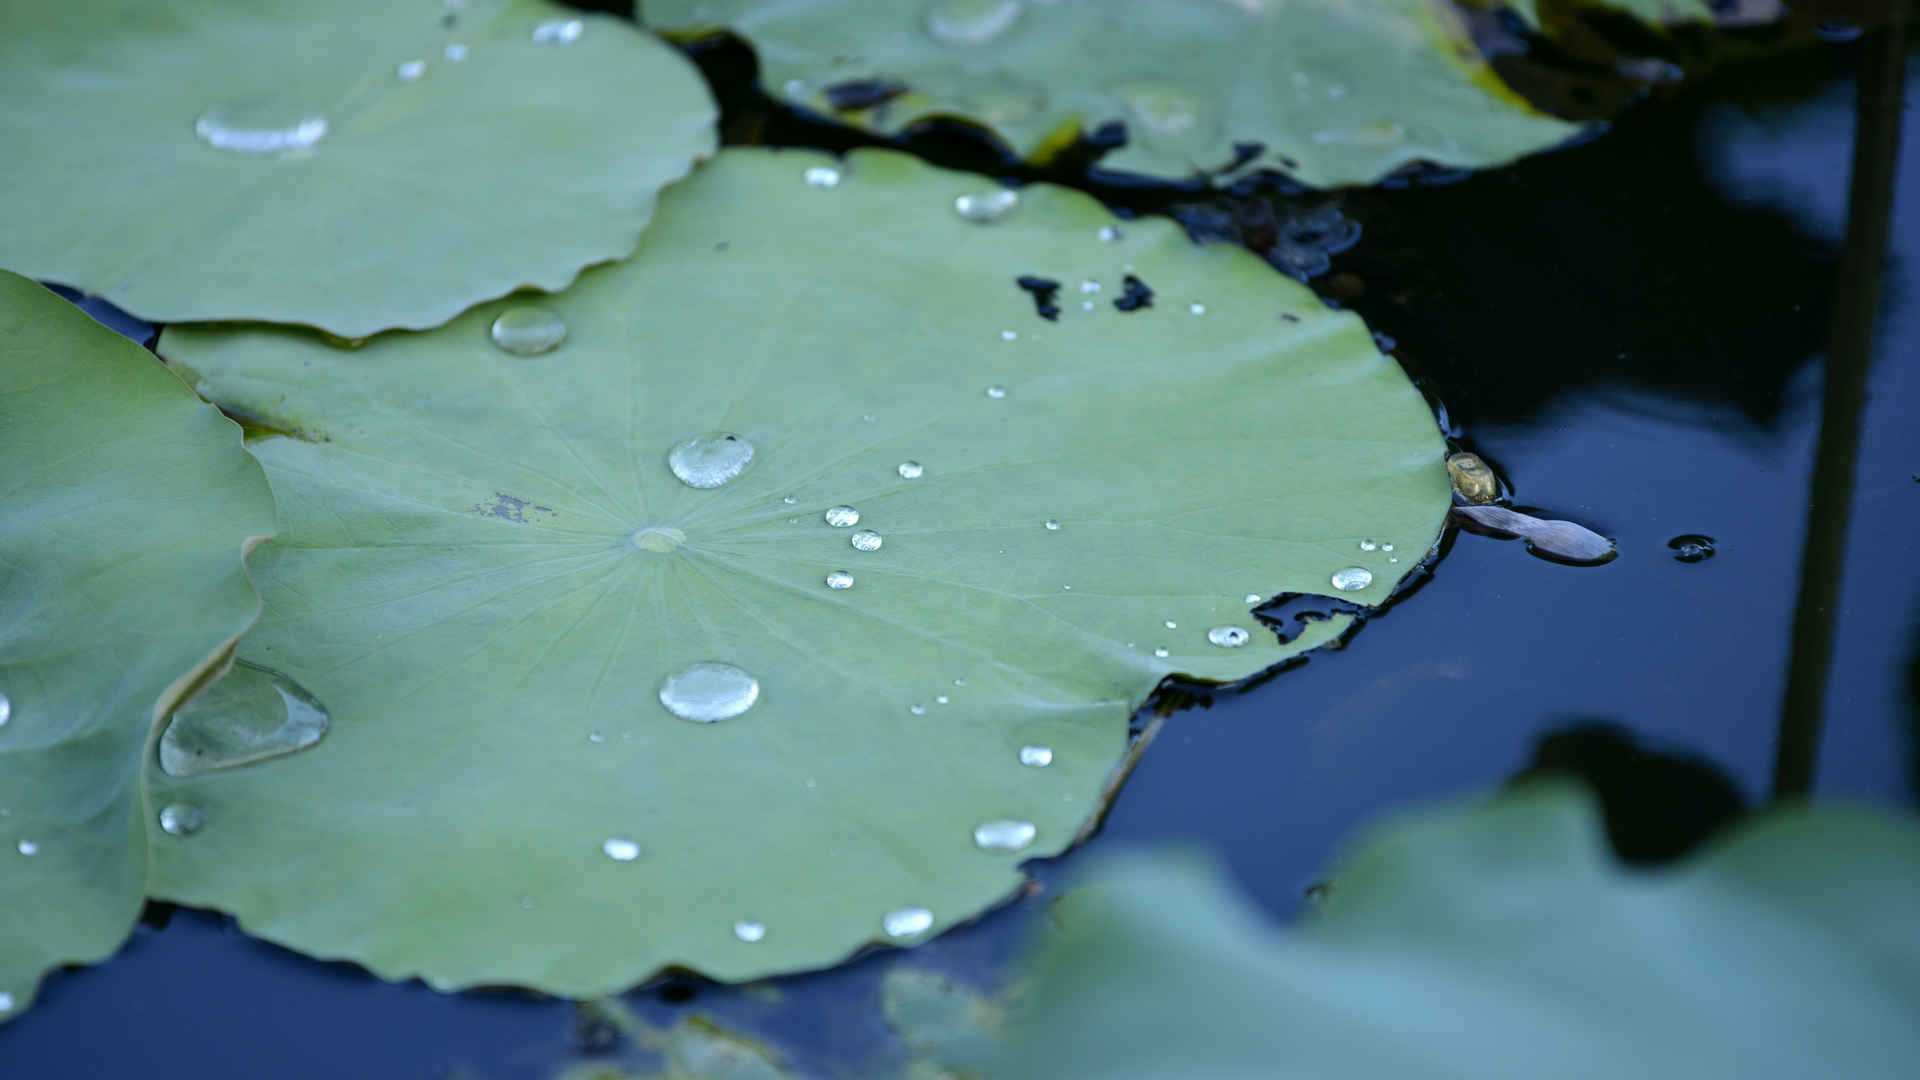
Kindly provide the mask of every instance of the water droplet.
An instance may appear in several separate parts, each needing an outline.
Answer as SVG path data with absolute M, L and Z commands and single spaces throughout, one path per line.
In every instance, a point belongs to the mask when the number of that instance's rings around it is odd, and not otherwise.
M 1673 551 L 1673 559 L 1685 563 L 1695 563 L 1707 560 L 1715 554 L 1714 540 L 1710 537 L 1699 534 L 1684 534 L 1670 539 L 1667 546 Z
M 688 665 L 664 679 L 658 694 L 660 703 L 676 716 L 694 722 L 709 723 L 743 714 L 756 705 L 761 689 L 757 679 L 735 665 L 714 661 L 704 661 Z
M 415 59 L 401 63 L 396 70 L 397 75 L 400 80 L 406 82 L 416 82 L 426 73 L 426 61 Z
M 1098 293 L 1101 289 L 1099 282 L 1090 279 L 1088 280 L 1083 280 L 1080 286 L 1080 291 L 1084 294 L 1089 294 Z
M 1090 300 L 1087 300 L 1082 302 L 1081 306 L 1084 311 L 1094 311 L 1096 306 L 1094 302 Z
M 282 673 L 239 659 L 225 676 L 173 712 L 159 742 L 159 761 L 165 773 L 180 777 L 234 767 L 295 752 L 320 741 L 329 728 L 328 711 L 314 696 Z
M 1395 546 L 1391 543 L 1382 543 L 1380 546 L 1380 550 L 1387 552 L 1392 552 Z
M 469 51 L 468 46 L 458 43 L 449 43 L 443 50 L 443 57 L 450 62 L 460 62 L 467 58 Z
M 669 526 L 650 526 L 637 530 L 632 537 L 633 544 L 640 549 L 657 553 L 668 553 L 677 549 L 686 539 L 684 532 L 677 528 Z
M 1019 196 L 1016 191 L 1006 188 L 997 188 L 993 190 L 960 195 L 954 201 L 955 210 L 962 219 L 975 224 L 988 224 L 998 222 L 1008 217 L 1018 206 Z
M 1195 302 L 1189 305 L 1189 310 L 1192 315 L 1204 315 L 1206 312 L 1206 308 L 1203 304 Z
M 1000 336 L 1003 341 L 1012 342 L 1017 340 L 1018 336 L 1017 332 L 1009 329 L 1001 331 Z
M 895 910 L 887 913 L 882 920 L 882 928 L 889 937 L 900 939 L 916 937 L 928 931 L 933 924 L 933 913 L 928 909 L 921 907 L 909 907 Z
M 924 469 L 922 465 L 917 462 L 909 460 L 900 463 L 897 469 L 899 475 L 906 479 L 919 479 L 923 475 Z
M 850 588 L 853 584 L 853 576 L 848 572 L 842 570 L 830 572 L 825 578 L 825 583 L 828 588 L 835 590 L 844 590 Z
M 583 21 L 576 19 L 550 19 L 537 24 L 531 35 L 532 41 L 541 44 L 570 44 L 580 38 L 584 30 Z
M 1378 546 L 1375 541 L 1368 539 L 1362 539 L 1358 545 L 1360 550 L 1370 552 L 1376 550 Z
M 953 680 L 953 685 L 956 687 L 965 687 L 968 681 L 964 678 L 957 678 Z
M 1223 626 L 1210 629 L 1207 635 L 1209 642 L 1217 646 L 1229 648 L 1235 648 L 1245 645 L 1250 637 L 1249 632 L 1239 626 Z
M 1006 397 L 1007 391 L 1004 386 L 994 385 L 988 387 L 985 392 L 988 397 L 992 399 L 1002 399 Z
M 1244 602 L 1248 604 L 1256 604 L 1261 602 L 1263 598 L 1260 594 L 1254 593 L 1248 593 L 1244 598 Z
M 914 704 L 909 707 L 910 713 L 914 715 L 924 715 L 927 707 L 923 704 Z
M 9 721 L 11 717 L 12 707 L 10 699 L 6 694 L 0 692 L 0 726 L 5 726 Z
M 947 695 L 938 695 L 935 699 L 936 704 L 943 705 L 949 704 L 950 700 Z
M 877 550 L 883 545 L 883 536 L 877 532 L 863 529 L 856 532 L 850 537 L 850 544 L 857 550 L 868 552 Z
M 1053 761 L 1053 752 L 1050 747 L 1039 745 L 1027 745 L 1020 748 L 1019 753 L 1019 761 L 1026 766 L 1038 768 L 1048 767 Z
M 1177 629 L 1177 623 L 1173 620 L 1165 620 L 1163 625 L 1168 629 Z
M 1045 529 L 1049 531 L 1057 531 L 1061 529 L 1061 524 L 1058 520 L 1052 519 L 1048 519 L 1043 524 Z
M 1110 244 L 1119 242 L 1125 236 L 1119 228 L 1112 226 L 1103 226 L 1098 232 L 1098 238 L 1101 242 Z
M 26 856 L 31 856 L 36 854 L 39 849 L 37 843 L 31 840 L 22 839 L 17 843 L 16 848 L 19 854 Z
M 1393 556 L 1388 558 L 1388 564 L 1397 564 L 1399 560 L 1397 556 Z
M 532 898 L 523 896 L 518 899 L 518 906 L 524 910 L 534 910 L 536 905 Z
M 841 182 L 841 172 L 834 168 L 823 166 L 815 166 L 806 169 L 803 175 L 805 182 L 810 186 L 825 188 L 834 188 Z
M 194 129 L 197 136 L 211 147 L 240 153 L 263 154 L 310 148 L 319 142 L 328 130 L 328 121 L 317 112 L 273 101 L 259 101 L 239 104 L 214 106 L 196 118 Z
M 174 836 L 188 836 L 198 831 L 204 823 L 204 813 L 199 807 L 190 804 L 172 803 L 163 807 L 158 813 L 158 822 L 163 831 Z
M 797 503 L 797 496 L 790 495 L 783 497 L 783 503 L 787 505 L 793 505 Z
M 836 505 L 826 510 L 823 516 L 826 523 L 833 527 L 840 528 L 849 527 L 858 523 L 860 519 L 860 514 L 855 508 L 845 505 Z
M 642 853 L 639 846 L 634 840 L 618 837 L 606 839 L 601 846 L 603 853 L 609 858 L 618 862 L 626 862 L 635 860 Z
M 754 943 L 763 939 L 766 933 L 766 927 L 762 922 L 744 921 L 736 921 L 733 925 L 733 933 L 741 942 Z
M 736 434 L 724 432 L 706 432 L 683 441 L 669 452 L 668 463 L 673 474 L 688 486 L 699 489 L 716 488 L 734 479 L 745 470 L 754 457 L 755 448 L 749 440 Z
M 523 356 L 540 355 L 551 351 L 564 342 L 568 334 L 568 327 L 561 317 L 549 309 L 535 305 L 518 305 L 501 313 L 491 324 L 490 337 L 494 344 L 507 352 Z
M 958 46 L 974 46 L 986 43 L 1002 35 L 1018 21 L 1023 10 L 1021 0 L 937 0 L 926 8 L 924 20 L 928 34 L 942 43 Z
M 1335 589 L 1346 591 L 1354 591 L 1367 588 L 1373 582 L 1373 576 L 1370 571 L 1362 567 L 1353 566 L 1337 570 L 1331 575 L 1330 582 Z
M 1157 658 L 1166 659 L 1169 655 L 1169 650 L 1164 647 L 1156 647 L 1153 651 L 1153 655 Z
M 604 742 L 604 734 L 598 731 L 594 731 L 589 733 L 587 737 L 589 742 L 599 744 Z
M 979 848 L 989 851 L 1019 851 L 1030 845 L 1035 839 L 1037 832 L 1035 825 L 1030 822 L 1007 820 L 996 820 L 981 823 L 973 831 L 974 842 Z

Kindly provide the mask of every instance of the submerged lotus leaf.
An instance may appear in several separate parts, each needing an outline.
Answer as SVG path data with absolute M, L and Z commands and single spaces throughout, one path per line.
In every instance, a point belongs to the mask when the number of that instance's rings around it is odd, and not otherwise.
M 1557 20 L 1584 12 L 1600 12 L 1616 15 L 1627 15 L 1653 26 L 1700 24 L 1727 26 L 1748 26 L 1766 24 L 1782 18 L 1787 13 L 1781 0 L 1468 0 L 1479 7 L 1504 7 L 1512 10 L 1533 28 L 1552 27 Z
M 127 0 L 78 0 L 17 13 L 0 70 L 0 137 L 7 202 L 0 212 L 0 266 L 97 293 L 144 319 L 164 321 L 245 318 L 308 324 L 351 338 L 387 328 L 436 326 L 469 305 L 525 286 L 557 290 L 587 265 L 626 256 L 650 219 L 657 192 L 713 150 L 715 109 L 698 73 L 672 49 L 625 23 L 535 0 L 394 4 L 383 1 L 210 0 L 158 5 Z M 536 40 L 543 22 L 562 28 Z
M 1468 168 L 1503 163 L 1568 139 L 1578 128 L 1536 112 L 1498 81 L 1470 41 L 1458 14 L 1442 0 L 1062 0 L 954 0 L 878 5 L 862 0 L 649 0 L 644 9 L 649 23 L 681 35 L 731 29 L 753 44 L 768 91 L 822 112 L 847 101 L 846 88 L 867 85 L 890 97 L 840 115 L 881 133 L 896 133 L 930 117 L 957 117 L 989 128 L 1023 157 L 1044 157 L 1075 134 L 1124 122 L 1127 144 L 1101 160 L 1101 168 L 1168 179 L 1276 167 L 1315 187 L 1369 183 L 1418 160 Z M 1257 154 L 1242 160 L 1242 144 L 1257 144 Z
M 544 301 L 570 328 L 563 346 L 531 358 L 494 347 L 487 328 L 512 302 L 484 305 L 429 333 L 384 335 L 350 351 L 293 328 L 168 328 L 161 349 L 206 396 L 289 436 L 255 440 L 281 505 L 283 536 L 255 555 L 267 606 L 245 654 L 311 690 L 333 717 L 324 742 L 258 766 L 153 781 L 161 795 L 206 807 L 206 826 L 158 867 L 160 896 L 234 911 L 251 931 L 305 951 L 447 986 L 516 982 L 576 996 L 614 991 L 673 964 L 730 980 L 832 964 L 872 940 L 911 942 L 979 913 L 1021 884 L 1020 860 L 1063 851 L 1099 811 L 1134 709 L 1169 674 L 1240 680 L 1336 636 L 1349 622 L 1340 614 L 1283 643 L 1250 614 L 1249 594 L 1329 592 L 1336 571 L 1369 568 L 1372 584 L 1341 596 L 1377 604 L 1435 541 L 1449 502 L 1440 437 L 1422 398 L 1351 313 L 1332 311 L 1243 249 L 1195 246 L 1167 220 L 1119 223 L 1086 195 L 1035 186 L 995 225 L 963 220 L 954 203 L 984 182 L 877 150 L 840 162 L 814 154 L 732 150 L 671 191 L 637 254 Z M 676 447 L 733 436 L 752 458 L 722 484 Z M 1041 319 L 1020 275 L 1058 280 L 1058 321 Z M 1128 274 L 1155 291 L 1151 306 L 1117 309 Z M 1220 626 L 1249 631 L 1238 648 L 1209 642 Z
M 1121 1080 L 1302 1076 L 1354 1078 L 1734 1077 L 1766 1080 L 1826 1076 L 1879 1080 L 1910 1076 L 1920 1048 L 1920 921 L 1920 830 L 1909 817 L 1844 807 L 1789 807 L 1750 821 L 1696 859 L 1654 872 L 1630 871 L 1613 859 L 1594 808 L 1585 797 L 1555 785 L 1481 806 L 1408 818 L 1375 832 L 1335 871 L 1325 908 L 1296 929 L 1281 933 L 1230 890 L 1220 872 L 1191 862 L 1136 860 L 1118 865 L 1058 906 L 1058 925 L 1003 1059 L 983 1074 L 1012 1080 L 1083 1075 Z
M 273 530 L 273 504 L 259 465 L 243 450 L 237 426 L 200 401 L 146 351 L 116 335 L 37 283 L 0 271 L 0 554 L 0 798 L 0 1022 L 28 1005 L 44 970 L 97 960 L 116 950 L 131 928 L 145 897 L 152 813 L 137 789 L 140 759 L 157 716 L 254 618 L 260 603 L 242 568 L 243 545 Z

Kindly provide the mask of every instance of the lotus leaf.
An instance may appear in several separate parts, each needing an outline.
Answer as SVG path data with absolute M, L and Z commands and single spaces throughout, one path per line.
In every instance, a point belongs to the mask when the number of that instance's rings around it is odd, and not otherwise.
M 160 807 L 138 791 L 139 764 L 155 721 L 256 617 L 260 602 L 242 567 L 243 546 L 273 530 L 273 503 L 260 467 L 242 448 L 239 428 L 196 397 L 152 357 L 31 280 L 0 272 L 0 552 L 0 911 L 0 1021 L 27 1007 L 45 969 L 97 960 L 116 949 L 133 925 L 146 893 L 150 846 L 177 842 L 151 826 Z
M 1594 10 L 1630 16 L 1653 26 L 1700 24 L 1728 26 L 1748 26 L 1772 22 L 1785 15 L 1785 5 L 1778 0 L 1584 0 L 1572 0 L 1470 0 L 1481 7 L 1508 7 L 1535 29 L 1550 24 L 1555 8 L 1563 11 Z
M 1909 1076 L 1920 1050 L 1920 931 L 1912 915 L 1920 886 L 1920 830 L 1910 818 L 1844 807 L 1789 808 L 1752 821 L 1694 860 L 1654 872 L 1630 872 L 1613 860 L 1591 801 L 1558 785 L 1477 807 L 1406 819 L 1375 832 L 1334 873 L 1325 909 L 1294 931 L 1278 932 L 1225 885 L 1222 872 L 1190 862 L 1140 860 L 1122 864 L 1060 906 L 1060 925 L 995 1078 L 1097 1076 L 1117 1080 L 1171 1077 L 1529 1078 L 1538 1077 L 1891 1078 Z
M 937 0 L 922 4 L 875 5 L 857 0 L 649 0 L 644 12 L 651 23 L 681 35 L 732 29 L 754 44 L 765 84 L 794 103 L 829 111 L 835 101 L 857 104 L 840 115 L 881 133 L 895 133 L 931 117 L 958 117 L 991 129 L 1022 157 L 1044 157 L 1073 136 L 1116 121 L 1126 124 L 1127 144 L 1102 160 L 1102 168 L 1174 180 L 1276 167 L 1315 187 L 1370 183 L 1414 161 L 1472 167 L 1499 164 L 1568 139 L 1578 128 L 1536 112 L 1497 80 L 1471 43 L 1458 14 L 1441 0 L 1093 0 Z M 1243 143 L 1258 146 L 1250 158 L 1238 152 Z
M 10 196 L 0 214 L 0 265 L 100 294 L 142 318 L 162 321 L 246 318 L 309 324 L 352 338 L 386 328 L 436 326 L 471 304 L 526 286 L 560 289 L 584 266 L 628 255 L 652 214 L 657 192 L 713 150 L 715 107 L 696 71 L 673 50 L 621 21 L 571 11 L 544 0 L 471 0 L 460 5 L 226 0 L 157 5 L 126 0 L 76 0 L 15 11 L 0 80 L 0 139 L 9 148 L 0 176 Z
M 208 825 L 158 867 L 160 896 L 234 911 L 255 934 L 444 987 L 516 982 L 578 997 L 617 990 L 673 964 L 731 981 L 831 964 L 871 941 L 912 941 L 976 914 L 1020 885 L 1020 859 L 1063 851 L 1098 812 L 1135 709 L 1167 675 L 1239 680 L 1340 635 L 1348 616 L 1325 619 L 1284 643 L 1249 614 L 1260 595 L 1322 591 L 1377 604 L 1433 544 L 1449 504 L 1441 442 L 1426 403 L 1353 314 L 1331 310 L 1240 248 L 1195 246 L 1168 220 L 1119 223 L 1088 196 L 1045 186 L 1021 191 L 1009 214 L 978 179 L 877 150 L 840 161 L 814 154 L 733 149 L 672 190 L 636 255 L 543 302 L 569 333 L 552 351 L 529 356 L 492 345 L 489 329 L 518 302 L 488 303 L 429 333 L 384 335 L 345 351 L 297 328 L 168 328 L 160 348 L 214 402 L 288 435 L 253 442 L 280 499 L 283 536 L 257 554 L 266 608 L 242 655 L 289 676 L 327 706 L 333 727 L 320 746 L 258 767 L 154 779 L 159 795 L 205 806 Z M 1002 221 L 969 221 L 955 205 L 1001 205 Z

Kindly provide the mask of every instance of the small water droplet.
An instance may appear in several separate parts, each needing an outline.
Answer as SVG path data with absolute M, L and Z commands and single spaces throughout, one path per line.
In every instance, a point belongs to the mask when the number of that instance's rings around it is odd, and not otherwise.
M 1004 220 L 1018 207 L 1019 193 L 1009 188 L 997 188 L 993 190 L 960 195 L 954 201 L 955 212 L 964 220 L 976 224 L 990 224 Z
M 839 170 L 831 167 L 823 166 L 814 166 L 805 170 L 802 177 L 809 186 L 825 188 L 832 188 L 838 186 L 842 177 Z
M 16 848 L 19 854 L 26 856 L 30 856 L 34 855 L 38 852 L 39 848 L 37 843 L 31 840 L 22 839 L 17 843 Z
M 1715 543 L 1713 538 L 1700 534 L 1684 534 L 1670 539 L 1667 546 L 1673 551 L 1673 559 L 1685 563 L 1695 563 L 1707 560 L 1715 555 Z
M 1387 552 L 1392 552 L 1395 546 L 1391 543 L 1382 543 L 1380 546 L 1380 550 Z
M 541 355 L 558 347 L 568 337 L 568 327 L 559 315 L 549 309 L 535 305 L 517 305 L 501 313 L 492 323 L 489 332 L 494 344 L 507 352 L 523 356 Z
M 957 678 L 953 680 L 953 686 L 964 688 L 967 684 L 967 680 L 964 678 Z
M 924 715 L 927 707 L 923 704 L 914 704 L 909 707 L 910 713 L 914 715 Z
M 460 62 L 467 58 L 469 51 L 468 46 L 458 43 L 449 43 L 443 50 L 443 57 L 450 62 Z
M 518 906 L 524 910 L 534 910 L 536 905 L 532 898 L 523 896 L 518 899 Z
M 1061 522 L 1055 519 L 1048 519 L 1043 524 L 1044 528 L 1049 531 L 1058 531 L 1062 527 Z
M 295 752 L 318 742 L 328 731 L 330 721 L 326 708 L 307 690 L 277 671 L 237 659 L 230 672 L 173 712 L 161 737 L 158 752 L 161 768 L 171 776 L 182 777 L 243 765 Z
M 396 70 L 396 74 L 401 81 L 408 82 L 418 81 L 426 72 L 426 61 L 415 59 L 401 63 Z
M 1370 552 L 1376 550 L 1378 546 L 1375 541 L 1368 539 L 1362 539 L 1358 545 L 1360 550 Z
M 680 443 L 668 453 L 668 464 L 674 475 L 688 486 L 699 489 L 717 488 L 739 476 L 753 460 L 755 449 L 750 440 L 732 433 L 715 431 L 699 434 Z
M 1098 238 L 1101 242 L 1110 244 L 1119 242 L 1124 235 L 1119 228 L 1112 226 L 1103 226 L 1098 233 Z
M 1245 645 L 1250 637 L 1249 632 L 1239 626 L 1221 626 L 1209 630 L 1207 635 L 1209 642 L 1217 646 L 1229 648 L 1235 648 Z
M 868 552 L 878 550 L 884 542 L 882 535 L 875 531 L 863 529 L 856 532 L 850 537 L 850 544 L 857 550 Z
M 924 22 L 928 33 L 941 43 L 957 46 L 978 46 L 1001 36 L 1019 20 L 1023 10 L 1021 0 L 936 0 L 926 8 Z
M 1009 329 L 1000 332 L 1001 340 L 1009 342 L 1017 341 L 1018 335 L 1016 331 Z
M 1025 745 L 1019 751 L 1019 760 L 1023 765 L 1036 768 L 1043 768 L 1049 766 L 1053 759 L 1053 752 L 1051 748 L 1043 745 Z
M 793 495 L 790 495 L 783 497 L 783 503 L 787 505 L 793 505 L 797 503 L 797 497 Z
M 1354 566 L 1335 571 L 1330 578 L 1330 582 L 1335 589 L 1346 591 L 1354 591 L 1367 588 L 1372 582 L 1374 576 L 1366 568 Z
M 859 522 L 860 515 L 856 508 L 845 505 L 836 505 L 826 510 L 823 516 L 826 523 L 835 528 L 851 527 Z
M 882 929 L 890 938 L 901 939 L 916 937 L 928 931 L 933 924 L 933 913 L 928 909 L 921 907 L 909 907 L 887 912 L 882 921 Z
M 985 392 L 988 397 L 992 399 L 1002 399 L 1006 397 L 1007 391 L 1004 386 L 996 385 L 988 387 Z
M 936 704 L 943 705 L 949 704 L 950 700 L 947 695 L 938 695 L 935 699 Z
M 1206 307 L 1202 304 L 1197 302 L 1189 304 L 1189 310 L 1192 315 L 1204 315 L 1206 312 Z
M 603 743 L 605 738 L 603 733 L 596 731 L 591 731 L 587 737 L 589 742 L 597 744 Z
M 180 803 L 169 803 L 158 812 L 158 823 L 163 831 L 174 836 L 188 836 L 198 831 L 204 823 L 204 812 L 195 805 Z
M 1163 624 L 1167 629 L 1177 629 L 1177 623 L 1173 620 L 1165 620 Z
M 660 703 L 676 716 L 693 722 L 710 723 L 744 714 L 756 704 L 761 689 L 757 679 L 735 665 L 713 661 L 704 661 L 689 665 L 670 675 L 663 682 L 658 694 Z
M 766 928 L 763 923 L 742 920 L 733 923 L 733 933 L 741 942 L 754 943 L 763 939 L 766 933 Z
M 1094 311 L 1096 306 L 1094 302 L 1095 301 L 1087 300 L 1082 302 L 1081 306 L 1084 311 Z
M 0 726 L 4 726 L 10 721 L 12 709 L 12 705 L 9 697 L 3 693 L 0 693 Z
M 1170 655 L 1169 650 L 1164 647 L 1156 647 L 1153 651 L 1153 655 L 1157 658 L 1165 659 Z
M 328 121 L 317 112 L 275 101 L 257 101 L 209 108 L 196 119 L 194 129 L 197 136 L 211 147 L 240 153 L 263 154 L 310 148 L 319 142 L 328 130 Z
M 642 853 L 639 845 L 631 839 L 619 837 L 606 839 L 601 846 L 603 853 L 609 858 L 618 862 L 626 862 L 635 860 Z
M 583 21 L 576 19 L 550 19 L 537 24 L 531 35 L 532 41 L 541 44 L 570 44 L 580 38 L 584 30 Z
M 900 463 L 897 469 L 899 475 L 906 479 L 918 479 L 922 477 L 924 469 L 920 463 L 911 460 Z
M 842 570 L 830 572 L 825 578 L 825 583 L 828 588 L 835 590 L 844 590 L 850 588 L 853 584 L 853 576 L 848 572 Z
M 1261 602 L 1263 598 L 1260 594 L 1254 593 L 1248 593 L 1244 598 L 1244 602 L 1248 604 L 1257 604 Z
M 1397 564 L 1399 560 L 1397 556 L 1392 556 L 1388 558 L 1389 564 Z
M 1101 289 L 1100 283 L 1094 280 L 1089 279 L 1081 281 L 1080 290 L 1083 294 L 1089 294 L 1098 293 Z
M 1019 851 L 1029 846 L 1035 839 L 1037 832 L 1035 825 L 1030 822 L 1007 820 L 995 820 L 982 823 L 973 830 L 974 843 L 984 851 Z

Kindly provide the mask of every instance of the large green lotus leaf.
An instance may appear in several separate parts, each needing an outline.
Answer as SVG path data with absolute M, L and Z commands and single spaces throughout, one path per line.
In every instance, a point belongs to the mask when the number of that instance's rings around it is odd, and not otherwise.
M 166 4 L 119 0 L 77 0 L 51 5 L 15 4 L 0 81 L 0 174 L 9 198 L 0 210 L 0 266 L 96 292 L 146 320 L 262 319 L 313 325 L 352 338 L 386 328 L 436 326 L 472 304 L 522 287 L 561 289 L 584 266 L 626 256 L 651 217 L 657 191 L 714 149 L 715 107 L 695 70 L 671 49 L 621 21 L 569 11 L 545 0 L 476 0 L 456 5 L 358 0 L 211 0 Z
M 281 502 L 283 537 L 258 553 L 267 610 L 242 655 L 289 675 L 327 705 L 333 730 L 318 747 L 256 768 L 155 781 L 165 796 L 203 805 L 208 826 L 158 867 L 163 896 L 233 910 L 252 931 L 295 948 L 449 986 L 512 981 L 578 996 L 610 991 L 670 964 L 733 980 L 828 964 L 883 936 L 883 915 L 924 907 L 932 931 L 971 917 L 1019 886 L 1021 857 L 1061 852 L 1099 810 L 1133 710 L 1166 675 L 1239 680 L 1339 634 L 1348 617 L 1327 619 L 1285 645 L 1249 615 L 1253 594 L 1326 591 L 1343 568 L 1370 570 L 1371 585 L 1338 595 L 1375 604 L 1435 540 L 1449 501 L 1440 440 L 1423 399 L 1352 314 L 1333 311 L 1241 249 L 1196 246 L 1164 219 L 1120 224 L 1084 194 L 1038 186 L 999 224 L 964 221 L 955 204 L 983 182 L 879 150 L 839 163 L 814 154 L 735 150 L 672 190 L 634 259 L 589 273 L 549 305 L 571 330 L 557 350 L 529 357 L 495 348 L 488 327 L 510 304 L 487 304 L 430 333 L 385 335 L 349 352 L 294 328 L 168 328 L 161 348 L 211 400 L 293 435 L 254 442 Z M 662 706 L 663 680 L 689 664 L 733 664 L 759 680 L 757 705 L 719 723 L 686 723 Z M 702 433 L 728 433 L 755 450 L 737 479 L 702 490 L 675 479 L 669 451 Z M 976 825 L 1030 822 L 1034 837 L 1020 853 L 976 848 Z M 1059 280 L 1060 320 L 1042 321 L 1018 274 Z M 822 515 L 844 503 L 884 542 L 867 551 Z M 1151 306 L 1116 309 L 1127 273 L 1155 291 Z M 608 839 L 639 846 L 628 862 L 601 854 Z M 1051 765 L 1022 764 L 1023 747 L 1050 748 Z M 760 941 L 740 940 L 735 922 L 764 926 Z
M 1117 867 L 1065 903 L 1015 1037 L 994 1077 L 1215 1078 L 1457 1078 L 1618 1077 L 1701 1078 L 1908 1077 L 1920 1055 L 1920 831 L 1911 819 L 1851 808 L 1791 808 L 1755 820 L 1691 862 L 1652 873 L 1628 871 L 1612 858 L 1593 807 L 1585 797 L 1556 786 L 1485 806 L 1409 818 L 1374 833 L 1335 873 L 1327 908 L 1294 931 L 1278 932 L 1226 885 L 1220 871 L 1191 862 L 1140 860 Z
M 1535 112 L 1496 79 L 1470 42 L 1457 14 L 1440 0 L 1063 0 L 956 0 L 878 5 L 862 0 L 648 0 L 647 20 L 678 34 L 733 29 L 754 44 L 764 83 L 798 103 L 828 110 L 830 86 L 869 79 L 896 85 L 905 93 L 872 109 L 842 115 L 887 134 L 935 116 L 956 116 L 990 128 L 1023 156 L 1042 156 L 1064 138 L 1117 120 L 1127 124 L 1128 143 L 1101 161 L 1104 168 L 1175 180 L 1232 169 L 1238 143 L 1258 143 L 1262 151 L 1237 166 L 1279 168 L 1316 187 L 1370 183 L 1413 161 L 1475 167 L 1502 163 L 1565 140 L 1579 129 Z
M 101 327 L 67 302 L 28 279 L 0 271 L 0 536 L 0 912 L 0 1021 L 28 1005 L 45 969 L 104 958 L 126 937 L 145 897 L 149 844 L 173 841 L 148 827 L 159 804 L 145 803 L 137 789 L 140 758 L 156 718 L 256 616 L 260 603 L 242 568 L 243 546 L 273 530 L 273 504 L 259 465 L 242 449 L 239 428 L 196 397 L 146 351 Z

